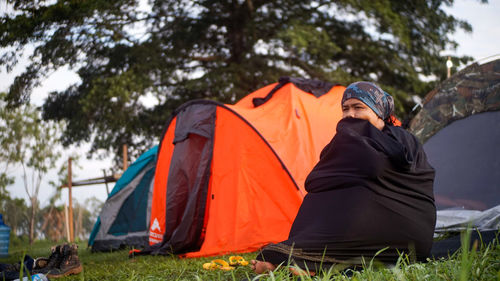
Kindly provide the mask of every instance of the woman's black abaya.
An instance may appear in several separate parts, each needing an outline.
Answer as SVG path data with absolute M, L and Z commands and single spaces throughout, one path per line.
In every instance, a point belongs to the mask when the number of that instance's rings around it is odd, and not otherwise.
M 337 127 L 337 134 L 321 153 L 320 160 L 308 176 L 305 186 L 308 193 L 305 197 L 294 222 L 287 240 L 277 244 L 267 245 L 256 259 L 278 264 L 290 262 L 302 267 L 306 264 L 309 269 L 318 269 L 319 263 L 327 266 L 338 263 L 360 264 L 362 256 L 368 261 L 378 253 L 375 259 L 385 263 L 395 263 L 402 252 L 408 253 L 411 259 L 422 260 L 428 256 L 431 248 L 436 216 L 433 194 L 434 169 L 429 165 L 422 147 L 414 136 L 399 127 L 386 125 L 381 132 L 366 120 L 347 118 L 340 121 Z

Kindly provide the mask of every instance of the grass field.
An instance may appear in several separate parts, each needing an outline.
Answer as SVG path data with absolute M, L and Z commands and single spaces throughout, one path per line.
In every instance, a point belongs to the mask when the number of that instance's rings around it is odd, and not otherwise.
M 59 280 L 234 280 L 238 281 L 247 279 L 252 280 L 462 280 L 495 280 L 500 281 L 500 247 L 498 241 L 489 245 L 477 245 L 478 251 L 461 250 L 448 259 L 430 260 L 425 263 L 408 264 L 402 258 L 398 265 L 390 268 L 378 266 L 368 261 L 363 270 L 354 272 L 339 272 L 333 269 L 321 273 L 314 277 L 304 277 L 290 276 L 287 266 L 282 266 L 269 274 L 258 276 L 252 272 L 249 266 L 241 266 L 231 271 L 214 270 L 209 271 L 202 268 L 203 264 L 217 258 L 228 260 L 229 256 L 192 259 L 180 259 L 175 256 L 143 256 L 132 258 L 128 258 L 128 251 L 119 251 L 108 253 L 92 253 L 86 246 L 86 242 L 79 242 L 79 257 L 85 269 L 82 273 L 58 279 Z M 49 256 L 50 248 L 55 243 L 44 241 L 39 241 L 30 246 L 25 244 L 11 245 L 9 258 L 0 259 L 0 263 L 14 263 L 19 261 L 25 253 L 33 257 Z M 249 253 L 241 255 L 248 260 L 253 259 L 257 253 Z

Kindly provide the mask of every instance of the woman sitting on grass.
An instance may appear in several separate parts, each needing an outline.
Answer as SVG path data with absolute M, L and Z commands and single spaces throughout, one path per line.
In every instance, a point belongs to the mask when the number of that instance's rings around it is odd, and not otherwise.
M 376 255 L 375 259 L 384 263 L 395 263 L 401 253 L 407 253 L 412 260 L 425 260 L 431 249 L 436 216 L 433 193 L 434 170 L 429 164 L 421 145 L 415 137 L 402 128 L 393 125 L 391 115 L 394 106 L 392 97 L 374 84 L 369 82 L 357 82 L 347 86 L 342 99 L 343 119 L 338 123 L 336 136 L 332 140 L 322 151 L 318 162 L 306 179 L 305 186 L 308 193 L 305 197 L 286 241 L 265 246 L 252 263 L 252 267 L 257 274 L 276 269 L 277 265 L 296 265 L 312 274 L 322 267 L 327 268 L 335 264 L 360 265 L 364 257 L 367 263 Z

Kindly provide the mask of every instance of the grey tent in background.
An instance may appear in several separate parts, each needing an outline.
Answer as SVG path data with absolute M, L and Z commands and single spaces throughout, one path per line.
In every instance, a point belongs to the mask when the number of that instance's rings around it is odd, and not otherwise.
M 133 162 L 116 183 L 112 191 L 109 195 L 94 226 L 93 230 L 89 238 L 88 245 L 92 247 L 92 251 L 109 251 L 118 249 L 124 247 L 129 247 L 142 248 L 148 244 L 152 189 L 154 181 L 154 177 L 158 147 L 156 146 L 142 154 L 134 163 Z
M 500 205 L 500 59 L 480 65 L 476 63 L 462 70 L 443 82 L 425 97 L 422 110 L 410 121 L 409 131 L 416 135 L 424 144 L 424 149 L 432 166 L 436 169 L 436 177 L 434 187 L 436 203 L 438 210 L 452 208 L 457 208 L 483 211 Z
M 478 231 L 471 232 L 469 247 L 476 241 L 490 243 L 497 237 L 500 215 L 500 59 L 479 65 L 476 62 L 444 81 L 425 97 L 422 110 L 411 120 L 408 129 L 424 143 L 424 148 L 429 161 L 436 171 L 436 176 L 434 185 L 435 201 L 438 208 L 435 235 L 436 237 L 446 232 L 447 238 L 433 242 L 431 254 L 434 258 L 445 258 L 454 253 L 465 243 L 458 234 L 471 226 Z

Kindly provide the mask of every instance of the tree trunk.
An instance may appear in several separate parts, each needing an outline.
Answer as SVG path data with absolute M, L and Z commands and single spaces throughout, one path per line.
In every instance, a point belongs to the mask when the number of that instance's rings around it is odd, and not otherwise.
M 59 211 L 57 217 L 58 215 L 57 231 L 56 236 L 57 236 L 55 241 L 58 241 L 64 238 L 65 228 L 64 221 L 65 223 L 64 216 L 64 211 Z
M 41 232 L 44 232 L 47 227 L 50 223 L 49 223 L 52 219 L 53 221 L 53 206 L 51 206 L 48 212 L 40 229 Z
M 36 214 L 37 203 L 37 199 L 38 198 L 35 197 L 31 198 L 31 203 L 32 207 L 30 220 L 29 235 L 29 241 L 30 245 L 33 244 L 35 236 L 35 231 L 34 233 Z
M 80 238 L 81 228 L 81 207 L 78 205 L 77 204 L 78 208 L 77 221 L 75 227 L 75 236 L 76 238 Z

